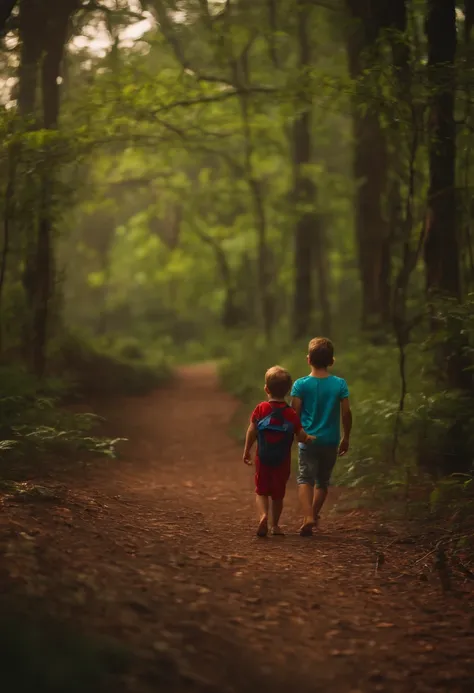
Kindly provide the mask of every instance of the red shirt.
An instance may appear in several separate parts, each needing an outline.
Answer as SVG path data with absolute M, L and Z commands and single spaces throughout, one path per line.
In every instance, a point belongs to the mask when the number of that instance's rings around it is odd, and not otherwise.
M 293 424 L 295 435 L 299 434 L 302 428 L 300 418 L 296 412 L 284 402 L 267 401 L 265 402 L 261 402 L 254 410 L 251 416 L 251 422 L 256 423 L 270 414 L 274 408 L 279 408 L 284 409 L 283 415 L 285 419 Z M 269 442 L 276 442 L 282 435 L 280 432 L 266 431 L 265 435 L 266 435 Z M 288 459 L 289 461 L 291 457 L 291 450 Z M 257 458 L 258 456 L 258 449 L 257 451 Z

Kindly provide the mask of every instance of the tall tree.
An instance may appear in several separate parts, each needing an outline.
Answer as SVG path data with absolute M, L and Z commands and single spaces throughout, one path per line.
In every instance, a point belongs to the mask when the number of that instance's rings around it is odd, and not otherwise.
M 305 0 L 298 0 L 296 16 L 296 32 L 300 87 L 298 91 L 297 115 L 294 119 L 292 136 L 293 150 L 293 201 L 295 206 L 296 220 L 294 234 L 295 251 L 294 256 L 294 289 L 293 334 L 295 339 L 299 339 L 307 335 L 313 325 L 313 311 L 316 303 L 313 278 L 314 268 L 316 267 L 318 283 L 318 304 L 321 309 L 322 319 L 320 328 L 325 334 L 330 334 L 330 311 L 327 282 L 326 255 L 324 251 L 323 226 L 321 217 L 315 210 L 317 190 L 308 170 L 313 161 L 313 107 L 311 90 L 307 83 L 307 78 L 312 65 L 311 48 L 311 5 Z
M 59 81 L 64 50 L 67 41 L 71 17 L 78 8 L 81 0 L 57 0 L 46 5 L 39 0 L 22 0 L 20 4 L 20 35 L 22 46 L 19 74 L 19 109 L 24 118 L 35 121 L 37 127 L 52 131 L 57 130 L 60 107 Z M 42 375 L 45 365 L 45 356 L 51 300 L 54 286 L 54 257 L 53 242 L 55 173 L 52 164 L 54 157 L 47 150 L 39 168 L 40 178 L 38 209 L 33 210 L 27 231 L 27 254 L 23 279 L 29 312 L 26 339 L 30 363 L 36 373 Z M 39 104 L 37 97 L 39 92 L 41 96 Z
M 455 105 L 455 65 L 457 38 L 456 21 L 456 0 L 429 0 L 426 26 L 428 43 L 428 68 L 432 92 L 430 120 L 431 130 L 429 158 L 430 170 L 430 181 L 428 199 L 429 206 L 425 250 L 426 278 L 427 288 L 430 293 L 442 293 L 449 296 L 460 297 L 461 289 L 459 262 L 459 245 L 456 208 L 456 142 Z
M 390 317 L 391 273 L 391 244 L 393 233 L 388 217 L 398 204 L 396 188 L 391 191 L 389 209 L 384 206 L 384 197 L 389 194 L 389 177 L 390 155 L 386 133 L 382 126 L 376 99 L 383 100 L 380 93 L 373 93 L 375 80 L 370 80 L 370 88 L 367 94 L 364 75 L 380 62 L 380 45 L 388 29 L 394 65 L 400 77 L 407 64 L 407 52 L 403 41 L 396 34 L 406 30 L 406 0 L 346 0 L 351 19 L 347 32 L 347 49 L 350 74 L 356 84 L 353 115 L 354 129 L 354 176 L 357 187 L 355 223 L 362 291 L 362 328 L 377 328 L 384 325 Z
M 428 46 L 428 65 L 431 93 L 429 164 L 430 175 L 424 256 L 426 272 L 426 286 L 429 300 L 446 299 L 461 300 L 462 290 L 461 281 L 459 228 L 457 210 L 456 181 L 456 164 L 457 156 L 455 110 L 456 92 L 456 57 L 457 41 L 456 8 L 455 0 L 429 0 L 426 27 Z M 471 372 L 467 368 L 466 344 L 460 320 L 453 316 L 448 316 L 448 334 L 438 354 L 440 372 L 450 388 L 469 389 L 472 385 Z M 434 320 L 432 329 L 441 329 L 440 325 Z
M 387 140 L 380 122 L 379 113 L 373 103 L 367 103 L 367 95 L 362 84 L 365 71 L 377 62 L 377 49 L 386 18 L 384 3 L 376 0 L 347 0 L 347 5 L 352 19 L 347 30 L 347 48 L 350 75 L 356 84 L 353 113 L 354 149 L 354 176 L 357 187 L 356 194 L 355 226 L 362 291 L 362 328 L 377 328 L 385 323 L 389 315 L 390 287 L 390 259 L 389 230 L 383 207 L 383 198 L 388 186 L 388 157 Z

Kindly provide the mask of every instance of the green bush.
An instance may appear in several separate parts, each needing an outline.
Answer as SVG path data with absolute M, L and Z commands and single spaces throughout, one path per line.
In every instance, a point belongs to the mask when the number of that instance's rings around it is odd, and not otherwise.
M 0 370 L 1 393 L 0 398 L 0 459 L 2 463 L 2 473 L 6 468 L 6 462 L 34 464 L 40 459 L 55 456 L 94 454 L 104 454 L 114 457 L 116 441 L 92 435 L 97 423 L 97 416 L 87 413 L 75 414 L 60 408 L 60 400 L 67 392 L 67 383 L 54 379 L 40 382 L 20 368 L 11 366 L 2 366 Z
M 145 394 L 162 385 L 171 375 L 170 362 L 160 344 L 156 349 L 149 348 L 147 352 L 138 341 L 128 338 L 92 342 L 72 334 L 62 338 L 52 355 L 51 361 L 53 372 L 60 374 L 72 383 L 72 390 L 79 396 L 89 395 L 98 396 L 125 395 L 140 395 Z

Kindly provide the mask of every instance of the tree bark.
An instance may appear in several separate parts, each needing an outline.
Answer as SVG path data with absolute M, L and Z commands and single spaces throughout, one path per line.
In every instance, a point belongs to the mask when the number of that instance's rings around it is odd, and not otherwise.
M 428 68 L 432 90 L 430 148 L 429 154 L 430 172 L 430 181 L 428 199 L 428 220 L 425 246 L 426 285 L 429 293 L 438 293 L 458 298 L 461 294 L 461 285 L 459 261 L 459 246 L 456 207 L 456 154 L 455 91 L 456 25 L 455 0 L 430 0 L 428 4 L 427 30 L 428 46 Z
M 36 374 L 42 376 L 45 370 L 47 341 L 50 318 L 50 305 L 54 290 L 55 280 L 53 239 L 54 221 L 53 203 L 55 182 L 55 174 L 53 165 L 46 156 L 42 176 L 40 209 L 36 252 L 35 293 L 33 300 L 33 327 L 34 331 L 33 352 L 33 366 Z M 57 130 L 60 108 L 60 88 L 58 82 L 71 16 L 78 6 L 80 0 L 61 0 L 57 8 L 52 8 L 46 22 L 44 54 L 41 69 L 41 84 L 43 119 L 44 129 Z
M 10 227 L 13 216 L 16 168 L 16 151 L 11 145 L 8 149 L 8 157 L 7 180 L 4 196 L 3 235 L 3 242 L 0 261 L 0 354 L 4 349 L 3 331 L 4 325 L 2 320 L 3 312 L 3 299 L 11 239 L 11 231 Z
M 19 70 L 18 109 L 23 125 L 30 129 L 34 129 L 37 120 L 38 100 L 38 78 L 44 38 L 44 27 L 45 21 L 44 6 L 40 0 L 21 0 L 19 7 L 19 30 L 21 45 Z M 24 267 L 22 273 L 22 281 L 26 304 L 24 323 L 22 327 L 24 359 L 30 367 L 33 361 L 32 353 L 33 347 L 33 320 L 35 288 L 36 284 L 35 277 L 37 233 L 37 210 L 33 208 L 27 218 L 22 223 L 22 229 L 24 240 Z M 17 166 L 21 161 L 21 153 L 22 147 L 19 143 L 16 154 Z M 36 176 L 32 184 L 36 189 Z
M 429 0 L 426 27 L 428 46 L 428 67 L 432 94 L 430 120 L 431 127 L 429 149 L 430 179 L 428 195 L 428 210 L 424 251 L 426 278 L 426 286 L 429 302 L 452 298 L 459 302 L 462 297 L 459 230 L 457 211 L 456 182 L 456 141 L 455 100 L 456 84 L 455 65 L 457 44 L 456 7 L 455 0 Z M 471 371 L 466 369 L 470 365 L 466 350 L 466 343 L 462 330 L 462 320 L 454 315 L 448 303 L 447 332 L 444 345 L 438 350 L 437 359 L 439 374 L 451 389 L 471 390 L 472 386 Z M 433 330 L 447 329 L 433 320 Z
M 357 184 L 355 222 L 362 293 L 362 329 L 376 329 L 385 325 L 390 318 L 390 301 L 391 249 L 389 228 L 383 207 L 383 197 L 388 191 L 388 154 L 387 139 L 374 103 L 367 104 L 361 86 L 357 84 L 353 113 L 354 145 L 354 176 Z M 346 0 L 352 19 L 347 35 L 347 49 L 350 75 L 357 83 L 362 77 L 365 69 L 374 65 L 378 54 L 377 45 L 383 30 L 391 25 L 390 4 L 376 0 Z M 361 109 L 361 103 L 369 108 Z
M 267 219 L 264 196 L 264 191 L 261 183 L 255 174 L 253 159 L 255 151 L 249 111 L 249 102 L 248 95 L 243 92 L 239 96 L 244 144 L 244 169 L 251 196 L 257 233 L 257 281 L 260 309 L 260 315 L 263 331 L 267 341 L 271 338 L 273 329 L 274 309 L 274 302 L 271 284 L 271 275 L 270 268 L 271 256 L 267 241 Z M 249 80 L 246 50 L 244 50 L 240 58 L 232 67 L 234 84 L 240 89 L 242 85 L 248 86 Z
M 58 79 L 68 33 L 70 18 L 79 5 L 79 0 L 59 0 L 46 4 L 40 0 L 22 0 L 20 4 L 20 16 L 19 21 L 22 46 L 19 74 L 19 112 L 32 127 L 39 124 L 38 111 L 42 112 L 41 128 L 57 130 L 60 106 Z M 44 374 L 50 305 L 54 284 L 54 259 L 52 238 L 53 226 L 53 203 L 55 180 L 54 168 L 47 151 L 40 167 L 40 184 L 37 217 L 34 213 L 26 231 L 27 248 L 23 281 L 29 315 L 27 321 L 25 340 L 28 362 L 38 376 Z M 41 110 L 38 103 L 38 81 L 41 93 Z
M 472 377 L 466 339 L 463 332 L 463 321 L 451 304 L 453 300 L 459 303 L 462 294 L 456 192 L 456 127 L 455 118 L 457 33 L 455 0 L 428 0 L 426 30 L 428 45 L 428 73 L 431 90 L 429 157 L 430 174 L 428 197 L 428 209 L 424 250 L 426 285 L 429 303 L 445 303 L 446 319 L 441 322 L 433 312 L 432 329 L 434 333 L 443 332 L 443 342 L 435 347 L 434 356 L 437 376 L 441 387 L 460 392 L 458 398 L 453 401 L 453 415 L 446 431 L 436 440 L 436 449 L 430 450 L 429 469 L 440 471 L 443 475 L 468 472 L 472 465 L 472 451 L 464 433 L 471 427 L 469 411 L 463 401 L 463 393 L 472 397 Z M 422 461 L 424 447 L 422 443 L 421 452 Z
M 293 335 L 296 340 L 305 337 L 314 329 L 315 288 L 313 278 L 315 268 L 317 273 L 318 303 L 322 314 L 321 328 L 324 333 L 329 333 L 331 319 L 328 286 L 327 257 L 325 253 L 323 227 L 321 218 L 314 208 L 317 196 L 316 187 L 307 170 L 313 161 L 312 122 L 313 111 L 309 88 L 305 89 L 306 75 L 311 66 L 311 46 L 310 29 L 311 9 L 309 4 L 302 0 L 297 5 L 297 36 L 299 56 L 300 82 L 298 112 L 294 120 L 292 136 L 293 154 L 293 196 L 296 213 L 294 236 L 294 284 Z
M 390 13 L 388 18 L 390 31 L 389 37 L 394 71 L 394 79 L 393 92 L 395 98 L 411 117 L 409 121 L 410 135 L 408 185 L 409 190 L 412 175 L 411 162 L 411 155 L 413 151 L 413 140 L 418 138 L 418 116 L 413 105 L 410 66 L 410 48 L 407 38 L 407 15 L 406 0 L 393 0 L 389 7 Z M 406 180 L 406 153 L 403 147 L 403 130 L 400 126 L 400 120 L 390 122 L 389 168 L 392 174 L 388 192 L 388 226 L 390 254 L 394 243 L 398 241 L 404 242 L 407 234 L 411 234 L 413 224 L 404 218 L 403 211 L 402 187 Z M 392 283 L 395 291 L 397 280 L 393 278 Z M 391 311 L 393 316 L 395 309 L 392 299 Z M 408 192 L 410 199 L 412 195 Z

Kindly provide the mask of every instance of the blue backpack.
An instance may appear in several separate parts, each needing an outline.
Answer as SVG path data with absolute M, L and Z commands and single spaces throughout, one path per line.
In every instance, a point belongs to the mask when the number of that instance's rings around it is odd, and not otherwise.
M 282 464 L 288 456 L 293 442 L 295 432 L 293 423 L 285 419 L 283 412 L 288 408 L 288 405 L 284 407 L 272 407 L 272 412 L 262 419 L 257 422 L 257 430 L 258 456 L 261 463 L 268 466 L 276 467 Z M 277 440 L 273 441 L 269 441 L 266 432 L 281 433 Z

